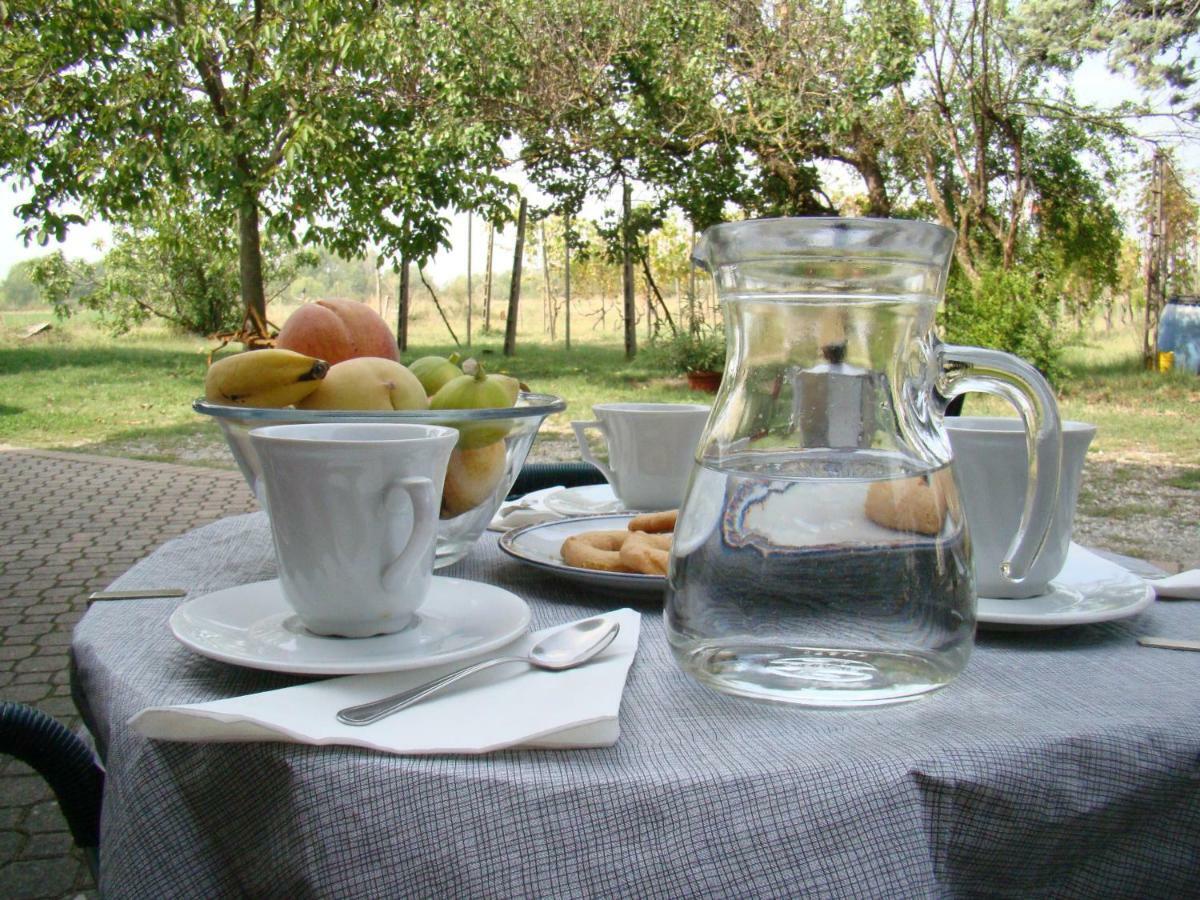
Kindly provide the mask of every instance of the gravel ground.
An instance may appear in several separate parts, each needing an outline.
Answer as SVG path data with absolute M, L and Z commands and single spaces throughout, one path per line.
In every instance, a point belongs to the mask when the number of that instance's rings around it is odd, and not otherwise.
M 1182 466 L 1150 457 L 1108 456 L 1092 453 L 1087 457 L 1073 534 L 1078 542 L 1151 561 L 1170 572 L 1200 567 L 1200 468 Z

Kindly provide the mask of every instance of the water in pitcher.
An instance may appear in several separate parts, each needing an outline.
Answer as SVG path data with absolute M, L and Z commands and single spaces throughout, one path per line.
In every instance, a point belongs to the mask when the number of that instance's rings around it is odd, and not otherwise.
M 962 669 L 971 650 L 975 623 L 975 592 L 964 520 L 948 465 L 927 469 L 891 452 L 819 450 L 726 457 L 718 467 L 699 465 L 680 520 L 685 530 L 676 534 L 666 623 L 672 649 L 683 668 L 703 682 L 728 693 L 821 706 L 857 706 L 908 700 L 948 683 Z

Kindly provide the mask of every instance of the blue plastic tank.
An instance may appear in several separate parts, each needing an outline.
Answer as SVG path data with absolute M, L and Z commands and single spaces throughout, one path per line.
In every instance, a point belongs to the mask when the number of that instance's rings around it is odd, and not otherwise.
M 1157 340 L 1158 352 L 1174 352 L 1173 368 L 1200 375 L 1200 296 L 1170 296 L 1160 318 Z

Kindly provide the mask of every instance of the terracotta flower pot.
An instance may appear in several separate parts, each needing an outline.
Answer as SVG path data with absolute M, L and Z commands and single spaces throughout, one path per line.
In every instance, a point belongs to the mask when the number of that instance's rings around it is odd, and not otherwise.
M 690 371 L 686 373 L 689 386 L 692 390 L 697 390 L 709 393 L 717 393 L 721 382 L 723 373 L 718 371 Z

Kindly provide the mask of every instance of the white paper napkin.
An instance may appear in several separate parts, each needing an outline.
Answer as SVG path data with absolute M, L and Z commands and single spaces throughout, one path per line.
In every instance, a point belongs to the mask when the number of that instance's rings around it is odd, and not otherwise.
M 1154 589 L 1159 599 L 1181 599 L 1200 600 L 1200 569 L 1194 569 L 1164 578 L 1147 581 Z
M 205 703 L 148 708 L 132 718 L 129 723 L 148 738 L 177 741 L 278 741 L 321 745 L 344 744 L 399 754 L 485 753 L 506 748 L 579 748 L 609 746 L 619 738 L 619 709 L 626 678 L 638 645 L 641 615 L 628 608 L 606 614 L 620 621 L 620 631 L 613 644 L 591 662 L 570 671 L 550 672 L 515 663 L 486 670 L 441 693 L 366 727 L 339 724 L 335 712 L 345 707 L 371 701 L 422 683 L 466 665 L 471 661 L 413 671 L 340 677 L 289 688 Z M 522 655 L 555 627 L 523 637 L 494 655 Z
M 506 531 L 524 526 L 563 518 L 562 516 L 546 507 L 544 501 L 547 496 L 565 490 L 563 486 L 559 485 L 528 493 L 516 501 L 502 504 L 487 529 L 494 531 Z

